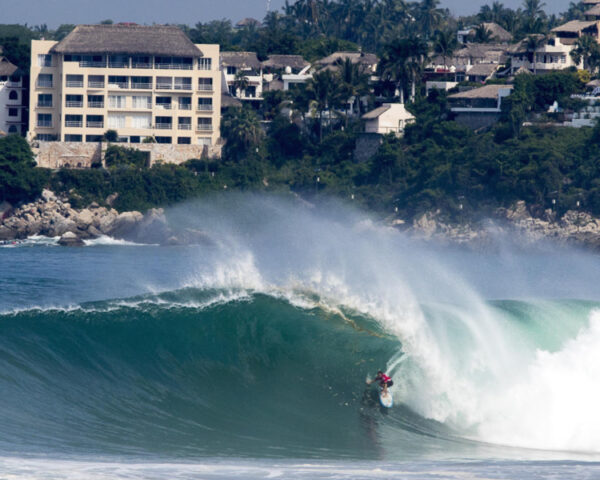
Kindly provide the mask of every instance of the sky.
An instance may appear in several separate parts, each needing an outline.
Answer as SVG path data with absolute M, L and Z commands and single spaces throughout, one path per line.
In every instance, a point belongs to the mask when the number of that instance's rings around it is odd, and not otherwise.
M 68 0 L 0 0 L 0 23 L 13 23 L 33 25 L 47 24 L 49 28 L 55 28 L 61 24 L 70 24 L 96 23 L 105 19 L 111 19 L 116 22 L 132 22 L 141 24 L 164 23 L 186 24 L 192 26 L 199 22 L 206 22 L 211 20 L 224 18 L 231 19 L 234 23 L 245 17 L 252 17 L 260 20 L 266 15 L 268 3 L 271 10 L 280 10 L 286 0 Z M 441 0 L 442 6 L 449 8 L 454 15 L 477 13 L 481 5 L 491 4 L 493 0 Z M 557 13 L 568 8 L 568 0 L 546 0 L 548 13 Z M 522 4 L 522 0 L 503 0 L 504 6 L 514 8 Z

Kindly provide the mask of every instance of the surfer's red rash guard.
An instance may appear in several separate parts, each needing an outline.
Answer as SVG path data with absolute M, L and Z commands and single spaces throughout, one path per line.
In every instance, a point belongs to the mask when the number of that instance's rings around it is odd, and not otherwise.
M 377 379 L 379 382 L 382 387 L 385 383 L 386 384 L 392 380 L 391 377 L 390 377 L 385 374 L 380 375 L 382 376 L 377 377 Z

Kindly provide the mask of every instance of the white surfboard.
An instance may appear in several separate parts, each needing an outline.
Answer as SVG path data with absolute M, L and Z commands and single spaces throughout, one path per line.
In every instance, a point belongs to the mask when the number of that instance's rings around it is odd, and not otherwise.
M 388 392 L 384 394 L 383 390 L 379 393 L 379 397 L 381 405 L 386 408 L 389 408 L 393 406 L 393 398 L 390 391 L 388 389 Z

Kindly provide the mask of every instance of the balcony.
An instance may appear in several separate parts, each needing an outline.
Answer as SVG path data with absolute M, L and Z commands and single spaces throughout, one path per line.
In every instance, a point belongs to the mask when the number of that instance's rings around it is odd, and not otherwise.
M 141 89 L 148 90 L 152 89 L 152 83 L 140 82 L 132 82 L 131 85 L 131 89 Z
M 199 84 L 198 87 L 198 91 L 207 92 L 212 92 L 213 90 L 213 85 L 211 84 Z
M 88 108 L 104 108 L 104 102 L 96 101 L 89 101 L 88 104 Z
M 169 90 L 173 89 L 173 88 L 171 83 L 157 83 L 156 88 L 156 89 Z
M 88 88 L 103 88 L 105 87 L 105 83 L 104 82 L 96 81 L 88 81 Z
M 95 68 L 105 68 L 106 66 L 106 61 L 80 61 L 79 65 L 80 67 Z
M 67 101 L 66 103 L 66 107 L 73 108 L 79 108 L 83 107 L 83 101 Z
M 163 129 L 170 130 L 173 128 L 173 124 L 171 123 L 157 123 L 154 128 L 159 129 Z
M 193 64 L 184 64 L 162 63 L 155 63 L 155 68 L 158 69 L 164 69 L 185 70 L 192 70 L 193 68 Z
M 53 82 L 43 81 L 38 81 L 36 85 L 39 88 L 53 88 Z
M 152 63 L 144 62 L 132 62 L 132 68 L 143 69 L 151 69 L 152 67 Z
M 128 82 L 111 82 L 108 84 L 108 88 L 111 88 L 116 89 L 114 88 L 123 89 L 127 89 L 129 85 Z
M 212 131 L 213 128 L 211 124 L 199 124 L 201 125 L 197 125 L 196 130 L 197 131 L 205 132 Z
M 37 105 L 38 108 L 52 108 L 52 102 L 50 101 L 51 102 L 45 101 L 41 101 L 43 102 L 38 102 Z
M 129 62 L 123 61 L 109 61 L 108 66 L 110 68 L 129 68 Z
M 37 123 L 37 127 L 44 128 L 52 128 L 52 121 L 38 121 Z
M 79 81 L 67 80 L 66 83 L 66 87 L 70 87 L 79 88 L 83 87 L 83 81 Z
M 191 110 L 191 104 L 179 104 L 178 107 L 181 110 Z
M 156 107 L 160 109 L 169 110 L 173 109 L 172 108 L 172 104 L 156 104 Z
M 178 129 L 183 130 L 191 130 L 191 124 L 187 123 L 181 123 L 179 124 L 178 125 Z
M 192 90 L 192 86 L 191 83 L 189 84 L 175 84 L 174 87 L 175 90 Z
M 86 127 L 89 128 L 103 128 L 104 126 L 104 125 L 103 121 L 87 121 L 86 123 Z
M 211 112 L 213 111 L 213 107 L 212 104 L 208 105 L 209 104 L 201 104 L 197 105 L 197 111 L 202 112 Z
M 83 126 L 83 122 L 81 121 L 65 121 L 65 127 L 81 127 Z

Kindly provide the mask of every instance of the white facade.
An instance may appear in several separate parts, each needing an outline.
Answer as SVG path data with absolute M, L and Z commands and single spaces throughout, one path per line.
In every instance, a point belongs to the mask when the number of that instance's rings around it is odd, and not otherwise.
M 415 121 L 415 117 L 409 112 L 405 108 L 404 104 L 398 103 L 385 103 L 380 107 L 364 115 L 363 118 L 365 121 L 365 133 L 386 134 L 392 133 L 398 136 L 402 136 L 407 125 L 411 124 Z
M 0 131 L 9 134 L 23 134 L 26 123 L 25 104 L 24 98 L 25 94 L 24 89 L 23 78 L 19 75 L 5 76 L 0 75 Z
M 574 47 L 573 43 L 565 45 L 561 44 L 561 38 L 558 37 L 553 39 L 553 44 L 548 43 L 536 50 L 533 63 L 530 59 L 532 54 L 529 52 L 520 52 L 512 54 L 511 71 L 513 75 L 519 68 L 523 67 L 531 71 L 535 71 L 539 73 L 556 70 L 561 70 L 573 67 L 580 69 L 583 68 L 583 61 L 578 64 L 574 62 L 570 54 Z

